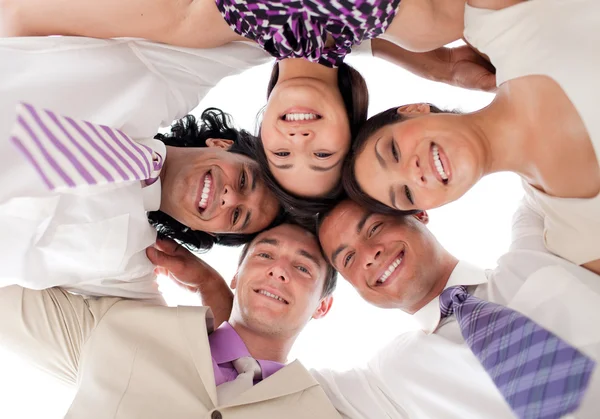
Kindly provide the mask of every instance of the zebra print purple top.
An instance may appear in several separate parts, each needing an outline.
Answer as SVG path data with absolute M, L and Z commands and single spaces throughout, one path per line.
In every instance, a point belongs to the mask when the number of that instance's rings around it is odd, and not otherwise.
M 339 66 L 354 44 L 360 44 L 363 40 L 377 37 L 384 32 L 395 16 L 400 0 L 216 0 L 216 4 L 225 20 L 236 33 L 255 41 L 276 58 L 303 58 L 330 67 Z M 325 46 L 329 34 L 333 40 L 333 45 Z

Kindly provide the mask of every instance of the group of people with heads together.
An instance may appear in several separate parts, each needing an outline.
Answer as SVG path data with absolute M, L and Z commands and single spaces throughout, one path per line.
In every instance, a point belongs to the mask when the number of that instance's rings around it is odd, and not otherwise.
M 600 143 L 600 122 L 594 102 L 600 90 L 600 3 L 592 0 L 108 0 L 1 0 L 0 5 L 0 138 L 4 163 L 0 188 L 1 257 L 0 290 L 0 345 L 77 389 L 66 418 L 440 418 L 597 418 L 600 405 Z M 399 335 L 366 366 L 347 371 L 309 371 L 298 361 L 286 363 L 291 347 L 309 321 L 328 315 L 339 272 L 367 302 L 384 309 L 399 309 L 413 316 L 420 329 Z M 428 231 L 428 211 L 457 200 L 487 174 L 512 171 L 521 177 L 524 197 L 513 218 L 511 247 L 494 268 L 484 271 L 456 258 Z M 472 113 L 448 112 L 430 103 L 401 104 L 370 116 L 367 85 L 361 74 L 343 61 L 349 53 L 381 57 L 429 80 L 496 93 L 489 106 Z M 207 92 L 222 79 L 274 59 L 257 133 L 237 129 L 230 115 L 215 107 L 190 115 Z M 200 256 L 214 245 L 243 246 L 236 274 L 229 283 Z M 156 282 L 160 273 L 202 297 L 203 306 L 167 307 Z M 444 46 L 463 38 L 463 46 Z

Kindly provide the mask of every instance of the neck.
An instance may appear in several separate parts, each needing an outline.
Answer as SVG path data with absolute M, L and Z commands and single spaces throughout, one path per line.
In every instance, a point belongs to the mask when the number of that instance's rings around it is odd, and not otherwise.
M 520 109 L 510 99 L 510 93 L 506 87 L 500 90 L 492 103 L 487 107 L 479 111 L 465 115 L 466 125 L 472 127 L 481 155 L 483 176 L 496 172 L 511 171 L 527 177 L 530 172 L 531 161 L 530 154 L 531 144 L 529 132 L 527 125 L 523 123 L 520 113 Z
M 442 253 L 438 263 L 439 269 L 437 273 L 437 279 L 430 290 L 428 292 L 419 302 L 408 309 L 403 310 L 410 314 L 414 314 L 425 306 L 442 293 L 446 286 L 453 271 L 458 263 L 458 259 L 442 248 L 441 251 Z
M 277 362 L 285 364 L 289 353 L 297 337 L 297 334 L 292 336 L 282 336 L 271 334 L 263 334 L 249 328 L 245 325 L 232 319 L 228 321 L 244 342 L 248 350 L 253 358 Z
M 279 83 L 288 80 L 298 78 L 312 78 L 321 80 L 327 83 L 332 83 L 337 86 L 338 68 L 330 68 L 320 64 L 311 62 L 305 59 L 290 58 L 279 61 L 279 74 L 277 82 Z

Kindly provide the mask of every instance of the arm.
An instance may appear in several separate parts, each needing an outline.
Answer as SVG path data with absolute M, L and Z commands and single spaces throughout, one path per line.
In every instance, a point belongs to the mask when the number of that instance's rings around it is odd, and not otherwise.
M 402 0 L 393 20 L 382 37 L 410 51 L 423 52 L 434 50 L 461 38 L 464 30 L 464 20 L 465 0 Z
M 23 36 L 68 35 L 102 38 L 129 37 L 143 38 L 158 42 L 182 46 L 201 48 L 215 47 L 241 38 L 229 28 L 220 14 L 213 0 L 132 0 L 128 1 L 108 0 L 0 0 L 0 36 Z
M 42 370 L 71 385 L 76 384 L 78 366 L 81 353 L 85 343 L 104 314 L 120 299 L 114 298 L 85 299 L 81 296 L 71 294 L 59 288 L 55 288 L 39 291 L 27 289 L 18 286 L 0 287 L 0 343 L 5 348 L 18 354 L 26 360 Z
M 397 65 L 419 76 L 429 80 L 446 83 L 454 86 L 491 92 L 496 90 L 495 68 L 468 45 L 452 48 L 443 47 L 429 52 L 419 53 L 406 50 L 391 42 L 379 38 L 372 40 L 372 47 L 373 55 Z
M 156 272 L 169 277 L 183 287 L 199 295 L 204 306 L 210 307 L 214 315 L 216 327 L 229 319 L 233 303 L 233 293 L 219 273 L 206 263 L 184 248 L 173 241 L 158 239 L 155 248 L 147 248 L 147 255 L 151 262 L 157 265 Z

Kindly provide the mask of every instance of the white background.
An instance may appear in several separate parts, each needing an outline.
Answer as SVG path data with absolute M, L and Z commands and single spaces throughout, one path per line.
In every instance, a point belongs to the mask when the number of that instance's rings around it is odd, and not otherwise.
M 294 347 L 290 359 L 300 358 L 307 367 L 343 369 L 357 365 L 366 360 L 379 348 L 395 336 L 413 327 L 410 318 L 400 311 L 376 309 L 363 302 L 349 285 L 340 278 L 332 310 L 325 319 L 311 322 Z M 481 267 L 494 267 L 496 259 L 509 247 L 511 217 L 522 194 L 518 178 L 510 174 L 498 174 L 486 178 L 459 201 L 440 209 L 430 211 L 430 227 L 441 243 L 458 258 L 467 260 Z M 369 87 L 371 100 L 370 115 L 393 106 L 416 102 L 431 102 L 443 108 L 470 111 L 482 108 L 491 101 L 493 95 L 464 90 L 426 81 L 378 59 L 363 57 L 352 57 L 347 60 L 365 76 Z M 74 391 L 39 372 L 19 360 L 18 356 L 0 350 L 0 419 L 62 418 L 68 407 Z M 257 113 L 265 104 L 266 87 L 271 65 L 265 65 L 224 80 L 207 96 L 195 113 L 199 113 L 204 107 L 215 106 L 233 114 L 238 125 L 251 131 L 255 131 Z M 227 279 L 233 275 L 239 249 L 215 248 L 204 257 Z M 196 299 L 163 282 L 163 288 L 170 304 L 198 304 Z

